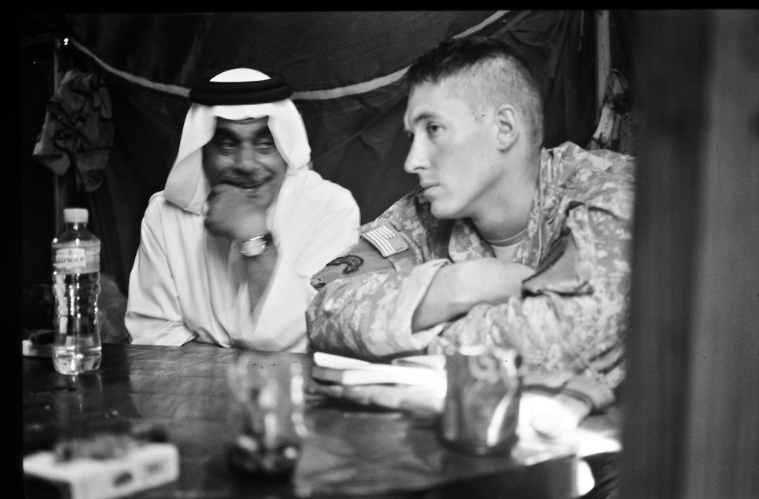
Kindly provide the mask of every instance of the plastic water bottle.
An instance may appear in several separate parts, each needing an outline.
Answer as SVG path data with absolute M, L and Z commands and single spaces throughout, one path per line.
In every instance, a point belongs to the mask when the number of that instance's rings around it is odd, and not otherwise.
M 53 363 L 57 372 L 64 374 L 75 375 L 95 370 L 101 365 L 101 342 L 99 329 L 97 300 L 100 288 L 99 281 L 100 259 L 100 241 L 87 229 L 88 215 L 87 209 L 77 208 L 66 208 L 64 212 L 65 230 L 52 240 L 53 278 L 53 290 L 56 303 L 54 344 L 53 345 Z

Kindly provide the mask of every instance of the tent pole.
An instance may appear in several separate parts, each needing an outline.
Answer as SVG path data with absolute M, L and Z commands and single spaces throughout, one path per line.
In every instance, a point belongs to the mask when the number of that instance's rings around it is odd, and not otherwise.
M 53 206 L 54 214 L 53 218 L 54 222 L 53 229 L 54 235 L 51 237 L 55 237 L 63 228 L 62 217 L 62 201 L 61 190 L 62 186 L 60 176 L 56 173 L 51 171 L 53 178 L 53 193 L 54 201 Z M 60 67 L 59 48 L 60 40 L 57 36 L 54 40 L 53 69 L 53 93 L 57 92 L 60 82 Z
M 596 94 L 596 109 L 600 110 L 603 104 L 606 84 L 611 68 L 610 36 L 609 29 L 609 10 L 598 10 L 595 15 L 596 35 L 596 47 L 597 51 L 596 56 L 597 81 Z

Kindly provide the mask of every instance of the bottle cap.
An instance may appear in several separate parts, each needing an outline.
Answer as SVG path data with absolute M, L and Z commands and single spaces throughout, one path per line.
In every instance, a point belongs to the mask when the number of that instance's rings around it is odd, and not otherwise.
M 63 211 L 64 222 L 69 223 L 88 223 L 88 210 L 84 208 L 65 208 Z

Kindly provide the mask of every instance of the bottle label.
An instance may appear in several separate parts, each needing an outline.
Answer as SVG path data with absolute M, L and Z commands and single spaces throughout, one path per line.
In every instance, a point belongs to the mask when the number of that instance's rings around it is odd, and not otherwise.
M 57 250 L 55 256 L 55 270 L 69 274 L 95 272 L 99 271 L 99 249 L 91 248 L 80 248 L 62 248 Z

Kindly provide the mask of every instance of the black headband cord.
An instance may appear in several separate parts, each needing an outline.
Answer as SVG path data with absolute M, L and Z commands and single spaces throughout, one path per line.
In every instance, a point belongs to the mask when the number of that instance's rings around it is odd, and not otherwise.
M 289 98 L 292 94 L 292 90 L 282 76 L 276 73 L 270 73 L 268 80 L 244 82 L 220 82 L 208 81 L 195 84 L 190 91 L 189 98 L 192 102 L 208 106 L 221 105 L 234 105 L 257 104 L 276 102 Z

